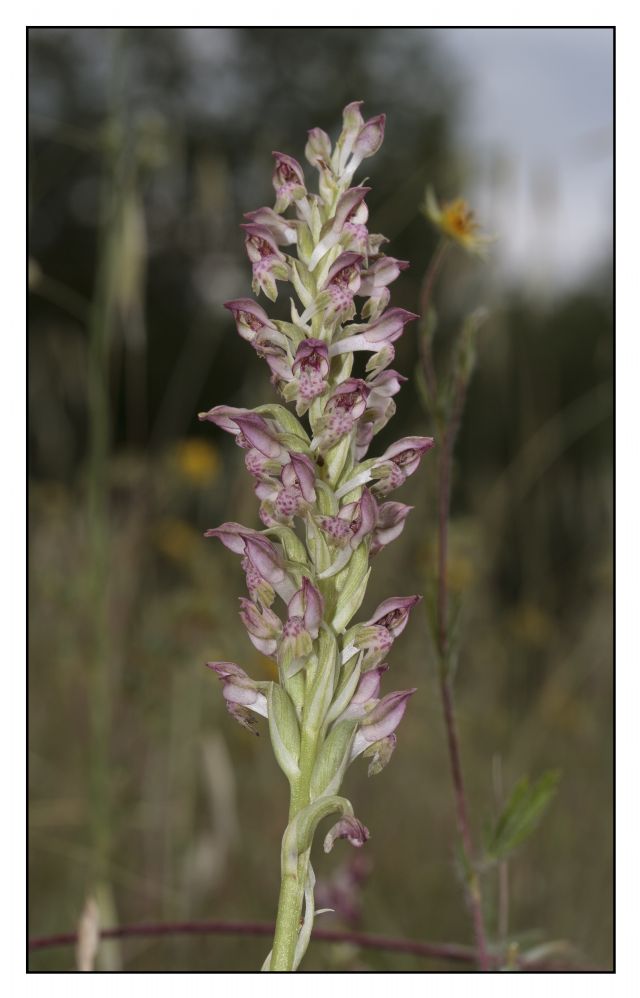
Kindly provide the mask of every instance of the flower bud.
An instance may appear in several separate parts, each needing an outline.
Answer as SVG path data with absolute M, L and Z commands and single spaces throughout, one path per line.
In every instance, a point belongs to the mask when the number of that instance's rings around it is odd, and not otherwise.
M 366 325 L 359 325 L 355 334 L 350 333 L 332 344 L 329 352 L 332 357 L 341 354 L 362 350 L 376 352 L 389 345 L 401 336 L 405 325 L 409 322 L 419 318 L 416 314 L 400 308 L 393 308 L 384 313 L 381 317 Z M 347 327 L 348 331 L 354 327 Z
M 263 207 L 251 212 L 245 213 L 245 217 L 252 223 L 266 227 L 277 245 L 290 245 L 297 243 L 297 227 L 300 223 L 296 220 L 287 219 L 277 213 L 271 207 Z
M 255 682 L 251 680 L 243 669 L 235 663 L 229 662 L 208 662 L 206 666 L 214 671 L 223 684 L 223 695 L 227 709 L 232 716 L 251 731 L 254 723 L 246 711 L 250 710 L 264 717 L 268 717 L 267 700 Z
M 351 752 L 351 761 L 371 745 L 393 734 L 403 718 L 410 697 L 416 692 L 415 688 L 391 693 L 382 698 L 359 725 Z
M 325 131 L 320 128 L 314 128 L 308 131 L 308 140 L 305 149 L 305 155 L 309 163 L 313 166 L 320 169 L 325 169 L 329 166 L 331 157 L 331 140 Z
M 325 837 L 323 846 L 325 853 L 329 853 L 338 839 L 345 838 L 353 847 L 360 848 L 370 837 L 370 833 L 367 827 L 361 822 L 353 816 L 348 816 L 340 819 L 330 830 Z
M 317 638 L 324 611 L 324 600 L 320 593 L 305 575 L 302 581 L 302 586 L 294 595 L 289 604 L 288 611 L 290 616 L 297 616 L 301 618 L 306 629 L 314 640 Z
M 382 114 L 368 120 L 361 129 L 357 137 L 354 147 L 354 158 L 359 157 L 360 161 L 365 158 L 373 156 L 380 148 L 384 139 L 386 116 Z
M 282 632 L 282 623 L 277 615 L 267 607 L 260 607 L 246 598 L 240 598 L 241 607 L 240 616 L 252 643 L 262 654 L 271 657 L 275 654 L 279 638 Z

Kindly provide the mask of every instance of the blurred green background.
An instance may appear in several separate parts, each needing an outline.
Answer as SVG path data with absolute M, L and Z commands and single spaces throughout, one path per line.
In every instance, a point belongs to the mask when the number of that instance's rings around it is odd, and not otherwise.
M 239 449 L 195 414 L 218 403 L 250 407 L 273 397 L 264 366 L 237 334 L 222 301 L 249 293 L 250 273 L 238 227 L 243 212 L 272 202 L 271 149 L 284 150 L 302 161 L 307 129 L 318 124 L 335 136 L 344 104 L 363 98 L 367 114 L 388 113 L 383 151 L 369 162 L 371 228 L 390 237 L 389 253 L 412 262 L 395 286 L 393 303 L 416 311 L 421 278 L 437 240 L 418 211 L 428 181 L 443 198 L 472 193 L 485 229 L 500 236 L 487 265 L 452 253 L 436 296 L 441 361 L 463 315 L 480 303 L 489 309 L 456 456 L 449 586 L 462 599 L 464 629 L 456 685 L 461 743 L 476 840 L 517 778 L 560 767 L 560 791 L 539 829 L 509 864 L 509 934 L 526 951 L 548 941 L 568 941 L 576 958 L 609 967 L 612 959 L 612 323 L 610 233 L 611 32 L 394 29 L 241 29 L 30 29 L 30 96 L 30 378 L 30 932 L 35 935 L 73 929 L 88 896 L 96 891 L 104 924 L 183 918 L 271 920 L 275 913 L 287 788 L 265 737 L 253 738 L 230 719 L 206 660 L 230 658 L 264 679 L 273 667 L 250 646 L 235 610 L 245 583 L 236 558 L 201 534 L 228 518 L 257 526 L 255 500 Z M 357 873 L 356 909 L 322 923 L 433 941 L 470 941 L 470 927 L 455 866 L 453 805 L 434 665 L 424 614 L 418 610 L 393 651 L 391 689 L 417 685 L 391 766 L 369 782 L 364 765 L 350 769 L 345 790 L 373 835 L 356 872 L 344 846 L 315 864 L 326 894 Z M 435 546 L 434 461 L 429 458 L 396 498 L 416 506 L 401 538 L 377 560 L 363 614 L 387 596 L 426 591 L 432 578 Z M 268 951 L 267 941 L 210 937 L 103 945 L 97 966 L 107 969 L 257 969 Z M 315 942 L 306 969 L 448 969 L 445 964 Z M 374 445 L 381 450 L 398 435 L 429 433 L 430 425 L 411 381 L 398 398 L 398 415 Z M 504 141 L 481 144 L 500 116 L 489 90 L 501 70 L 514 120 L 524 120 L 529 146 Z M 73 967 L 71 949 L 33 954 L 32 970 Z M 395 367 L 412 376 L 418 357 L 411 326 L 400 343 Z M 489 933 L 497 940 L 496 882 L 492 873 L 484 885 Z M 587 118 L 581 133 L 573 136 L 564 88 Z M 567 160 L 554 159 L 554 128 L 576 142 Z M 525 103 L 552 92 L 536 117 Z M 583 73 L 599 99 L 578 85 Z M 548 86 L 558 63 L 560 87 Z

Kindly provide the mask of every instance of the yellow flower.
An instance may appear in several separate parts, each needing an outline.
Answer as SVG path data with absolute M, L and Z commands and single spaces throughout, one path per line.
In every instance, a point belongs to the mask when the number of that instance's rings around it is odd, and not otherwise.
M 220 461 L 216 449 L 209 443 L 196 438 L 192 438 L 180 442 L 175 448 L 175 457 L 179 471 L 186 478 L 196 485 L 205 485 L 214 479 L 219 471 Z
M 200 535 L 187 523 L 177 518 L 168 517 L 159 520 L 154 529 L 154 539 L 157 547 L 165 556 L 177 562 L 188 561 L 200 543 Z
M 454 240 L 470 253 L 474 253 L 481 256 L 485 254 L 487 244 L 493 241 L 491 237 L 480 233 L 480 226 L 466 201 L 460 198 L 439 205 L 433 190 L 430 186 L 426 193 L 424 209 L 427 218 L 446 236 Z

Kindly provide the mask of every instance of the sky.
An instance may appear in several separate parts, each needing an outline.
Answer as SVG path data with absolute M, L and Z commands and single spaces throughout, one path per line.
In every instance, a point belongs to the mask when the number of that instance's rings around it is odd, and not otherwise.
M 434 30 L 463 81 L 463 112 L 457 137 L 469 156 L 469 191 L 479 219 L 487 218 L 498 237 L 494 252 L 505 274 L 554 291 L 588 278 L 611 253 L 613 155 L 612 151 L 613 37 L 610 29 L 459 28 Z

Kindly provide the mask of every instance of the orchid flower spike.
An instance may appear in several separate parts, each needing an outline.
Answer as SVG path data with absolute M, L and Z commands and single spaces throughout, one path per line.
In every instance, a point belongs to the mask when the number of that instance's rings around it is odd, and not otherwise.
M 401 534 L 412 507 L 384 498 L 414 473 L 434 441 L 413 435 L 393 443 L 380 456 L 368 456 L 376 437 L 396 412 L 394 399 L 406 378 L 391 368 L 396 343 L 416 314 L 390 304 L 390 286 L 409 265 L 382 252 L 386 237 L 368 231 L 367 187 L 352 180 L 361 163 L 376 153 L 384 139 L 385 115 L 364 118 L 359 100 L 343 109 L 343 128 L 335 144 L 321 128 L 310 130 L 304 156 L 319 175 L 319 193 L 312 193 L 300 162 L 287 154 L 274 151 L 274 203 L 248 213 L 242 227 L 253 274 L 253 298 L 239 298 L 225 303 L 240 336 L 268 366 L 273 384 L 285 404 L 268 403 L 253 409 L 216 405 L 198 417 L 231 436 L 240 447 L 258 499 L 261 531 L 230 521 L 205 533 L 240 558 L 248 590 L 240 599 L 240 617 L 254 649 L 273 660 L 278 681 L 256 682 L 235 662 L 207 663 L 220 680 L 226 709 L 242 725 L 254 731 L 257 717 L 266 717 L 275 758 L 290 784 L 292 803 L 281 849 L 282 882 L 273 947 L 264 968 L 276 971 L 296 969 L 304 955 L 314 922 L 314 875 L 310 861 L 311 844 L 320 822 L 333 816 L 333 825 L 323 840 L 326 852 L 342 837 L 358 848 L 367 842 L 369 831 L 339 792 L 346 769 L 362 755 L 369 760 L 369 774 L 378 773 L 388 763 L 397 743 L 397 731 L 414 689 L 380 694 L 389 650 L 402 633 L 419 596 L 387 598 L 364 622 L 352 623 L 365 597 L 373 557 Z M 291 309 L 288 321 L 271 317 L 264 301 L 275 301 L 284 281 L 290 284 Z

